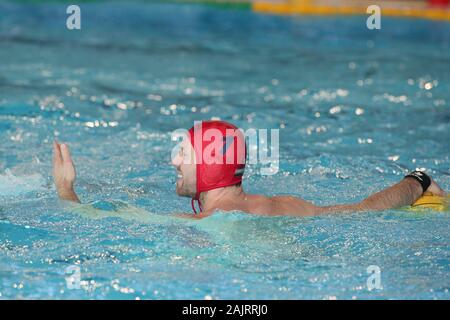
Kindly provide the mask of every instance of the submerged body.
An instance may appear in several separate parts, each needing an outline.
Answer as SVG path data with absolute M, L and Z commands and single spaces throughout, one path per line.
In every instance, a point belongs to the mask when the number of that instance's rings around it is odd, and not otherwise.
M 445 196 L 446 194 L 431 178 L 426 187 L 417 180 L 411 177 L 407 177 L 393 186 L 376 193 L 357 203 L 325 206 L 317 206 L 312 203 L 293 196 L 275 196 L 271 197 L 246 193 L 242 186 L 240 178 L 236 180 L 236 173 L 230 172 L 230 165 L 224 163 L 220 165 L 214 164 L 210 167 L 204 164 L 199 166 L 199 150 L 204 152 L 205 145 L 195 145 L 187 139 L 180 144 L 179 152 L 172 158 L 172 165 L 177 169 L 178 177 L 176 185 L 176 191 L 179 196 L 189 197 L 198 201 L 201 209 L 200 215 L 180 214 L 184 217 L 202 218 L 211 215 L 217 210 L 226 211 L 240 211 L 251 214 L 268 215 L 310 216 L 340 212 L 351 212 L 376 211 L 402 207 L 411 205 L 417 201 L 425 191 L 436 196 Z M 64 200 L 81 202 L 73 189 L 76 176 L 75 168 L 67 145 L 54 142 L 54 177 L 59 197 Z M 226 178 L 227 173 L 232 181 L 224 187 L 222 181 L 206 183 L 202 180 L 204 175 L 210 174 L 207 170 L 223 171 L 221 175 Z M 230 124 L 217 121 L 207 122 L 210 127 L 233 126 Z M 231 167 L 234 171 L 237 166 Z

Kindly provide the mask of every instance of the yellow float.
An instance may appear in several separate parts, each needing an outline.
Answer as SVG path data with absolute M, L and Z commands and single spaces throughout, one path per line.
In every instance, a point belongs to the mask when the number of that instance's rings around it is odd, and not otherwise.
M 408 209 L 412 210 L 431 209 L 437 211 L 445 211 L 449 210 L 450 200 L 450 194 L 445 197 L 436 196 L 428 192 L 426 192 Z

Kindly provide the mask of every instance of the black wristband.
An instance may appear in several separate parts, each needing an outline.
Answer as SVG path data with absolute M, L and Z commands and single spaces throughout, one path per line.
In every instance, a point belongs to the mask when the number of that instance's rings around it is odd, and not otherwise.
M 421 184 L 424 193 L 427 190 L 431 183 L 431 180 L 429 176 L 428 175 L 421 171 L 414 171 L 405 176 L 406 179 L 408 177 L 413 178 Z

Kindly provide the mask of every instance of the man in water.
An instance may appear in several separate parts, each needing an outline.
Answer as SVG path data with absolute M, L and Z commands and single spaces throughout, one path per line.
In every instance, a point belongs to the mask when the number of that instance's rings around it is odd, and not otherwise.
M 205 121 L 197 124 L 192 127 L 180 145 L 179 151 L 172 159 L 172 165 L 177 169 L 178 179 L 176 183 L 176 191 L 178 195 L 192 198 L 192 209 L 197 213 L 194 204 L 194 200 L 198 201 L 200 213 L 194 216 L 186 215 L 191 217 L 202 218 L 212 214 L 217 210 L 228 211 L 236 210 L 254 214 L 271 215 L 309 216 L 329 213 L 373 211 L 391 209 L 411 205 L 426 191 L 438 196 L 447 195 L 432 179 L 422 172 L 414 171 L 396 184 L 372 195 L 358 203 L 326 206 L 317 206 L 312 203 L 293 196 L 276 196 L 270 197 L 259 195 L 248 194 L 243 190 L 242 181 L 245 165 L 246 151 L 245 140 L 241 132 L 233 125 L 223 121 Z M 76 173 L 67 144 L 60 144 L 54 141 L 53 176 L 60 199 L 76 202 L 80 201 L 74 190 Z

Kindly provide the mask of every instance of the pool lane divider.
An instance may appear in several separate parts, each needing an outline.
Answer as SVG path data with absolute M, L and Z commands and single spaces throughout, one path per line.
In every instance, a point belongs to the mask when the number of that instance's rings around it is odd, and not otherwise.
M 259 13 L 283 15 L 367 15 L 366 11 L 368 6 L 373 4 L 381 6 L 382 16 L 417 18 L 446 21 L 450 22 L 450 7 L 444 4 L 440 5 L 434 5 L 428 4 L 424 1 L 418 2 L 414 4 L 403 1 L 379 1 L 375 0 L 369 1 L 336 1 L 335 2 L 319 0 L 288 0 L 282 1 L 254 0 L 252 4 L 252 10 Z
M 184 3 L 191 4 L 198 4 L 215 7 L 223 9 L 227 9 L 248 10 L 252 10 L 252 1 L 250 0 L 214 0 L 171 0 L 167 1 L 160 1 L 163 2 Z

